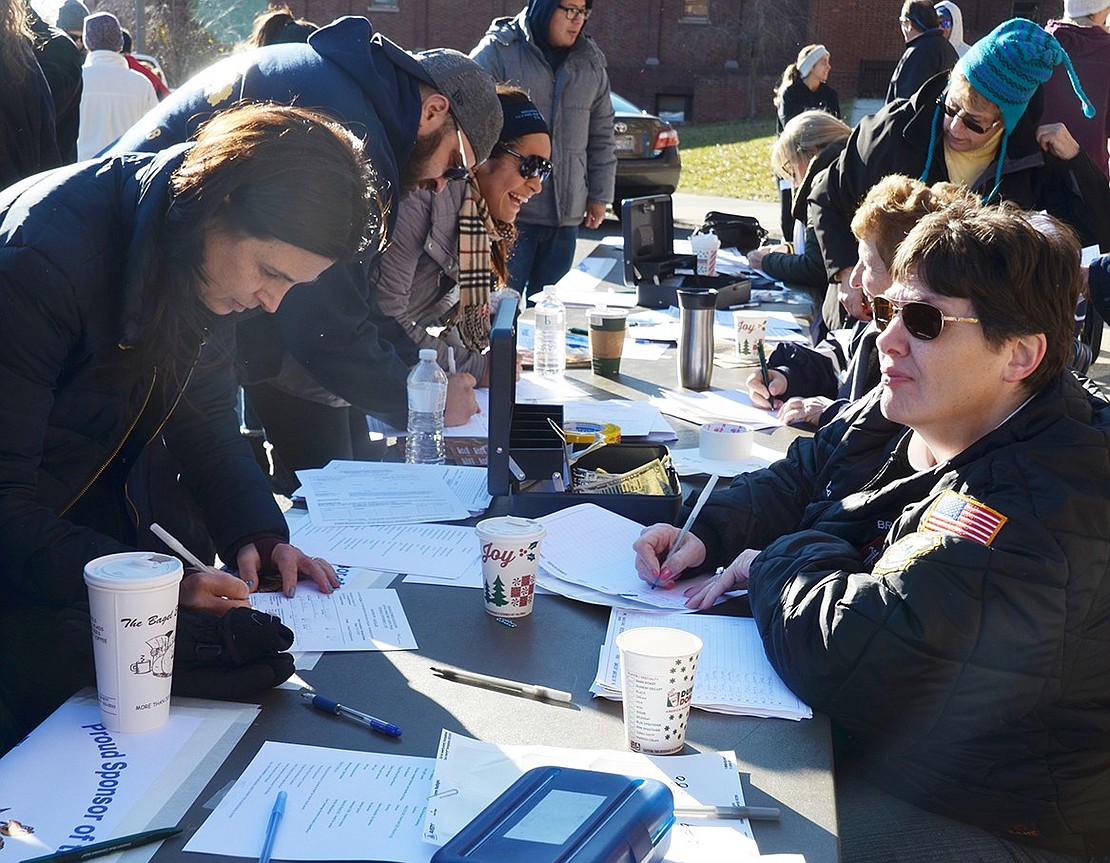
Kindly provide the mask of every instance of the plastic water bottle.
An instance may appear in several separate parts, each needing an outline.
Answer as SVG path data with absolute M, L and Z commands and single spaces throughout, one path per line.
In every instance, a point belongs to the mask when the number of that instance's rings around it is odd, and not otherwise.
M 533 363 L 535 372 L 542 377 L 558 377 L 564 374 L 566 367 L 566 313 L 564 304 L 556 296 L 554 286 L 546 286 L 542 296 L 535 308 L 535 329 Z
M 437 355 L 435 349 L 420 349 L 419 362 L 412 370 L 407 379 L 408 421 L 405 454 L 405 463 L 428 464 L 441 464 L 445 462 L 444 430 L 444 415 L 446 403 L 448 380 L 447 376 L 437 363 Z

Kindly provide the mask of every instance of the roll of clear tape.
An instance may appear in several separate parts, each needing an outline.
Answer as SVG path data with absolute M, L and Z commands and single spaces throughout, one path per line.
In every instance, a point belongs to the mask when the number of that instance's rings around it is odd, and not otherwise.
M 751 429 L 741 425 L 725 423 L 709 423 L 701 426 L 699 440 L 699 453 L 703 458 L 722 461 L 742 461 L 751 457 L 754 437 Z

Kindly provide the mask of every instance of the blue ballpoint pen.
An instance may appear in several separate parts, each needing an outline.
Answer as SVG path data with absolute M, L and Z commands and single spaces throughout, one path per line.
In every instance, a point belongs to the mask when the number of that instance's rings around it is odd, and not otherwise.
M 279 824 L 284 814 L 287 797 L 287 791 L 281 790 L 278 794 L 271 812 L 265 835 L 263 846 L 259 858 L 259 863 L 269 863 Z
M 312 706 L 323 711 L 344 716 L 365 725 L 373 730 L 386 735 L 396 737 L 401 736 L 402 732 L 398 726 L 341 704 L 324 696 L 302 691 L 302 697 L 309 701 Z

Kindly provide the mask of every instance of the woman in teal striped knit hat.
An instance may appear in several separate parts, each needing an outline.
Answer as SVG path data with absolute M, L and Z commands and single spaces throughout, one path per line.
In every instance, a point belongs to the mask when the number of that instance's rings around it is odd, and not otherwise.
M 971 47 L 950 73 L 933 76 L 911 98 L 896 100 L 860 122 L 839 159 L 815 181 L 810 197 L 811 215 L 831 282 L 840 286 L 841 300 L 850 299 L 848 277 L 856 261 L 856 243 L 849 226 L 857 206 L 872 186 L 889 174 L 904 174 L 932 184 L 943 180 L 963 185 L 993 203 L 1004 199 L 1028 210 L 1044 210 L 1073 227 L 1084 245 L 1097 244 L 1110 251 L 1110 190 L 1105 177 L 1062 124 L 1039 125 L 1043 104 L 1042 85 L 1059 65 L 1066 69 L 1085 112 L 1094 112 L 1073 71 L 1070 59 L 1055 37 L 1025 18 L 1005 21 Z M 1093 331 L 1088 344 L 1097 351 L 1097 339 Z

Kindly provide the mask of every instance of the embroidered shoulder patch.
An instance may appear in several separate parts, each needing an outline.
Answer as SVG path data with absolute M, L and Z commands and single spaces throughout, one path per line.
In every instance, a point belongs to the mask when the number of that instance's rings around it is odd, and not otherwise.
M 918 557 L 940 546 L 943 540 L 942 536 L 936 533 L 913 532 L 904 536 L 891 545 L 876 562 L 872 570 L 872 575 L 879 576 L 902 571 L 908 567 L 910 563 Z
M 926 512 L 918 529 L 968 539 L 989 547 L 1008 518 L 995 510 L 974 499 L 947 489 L 937 499 Z

